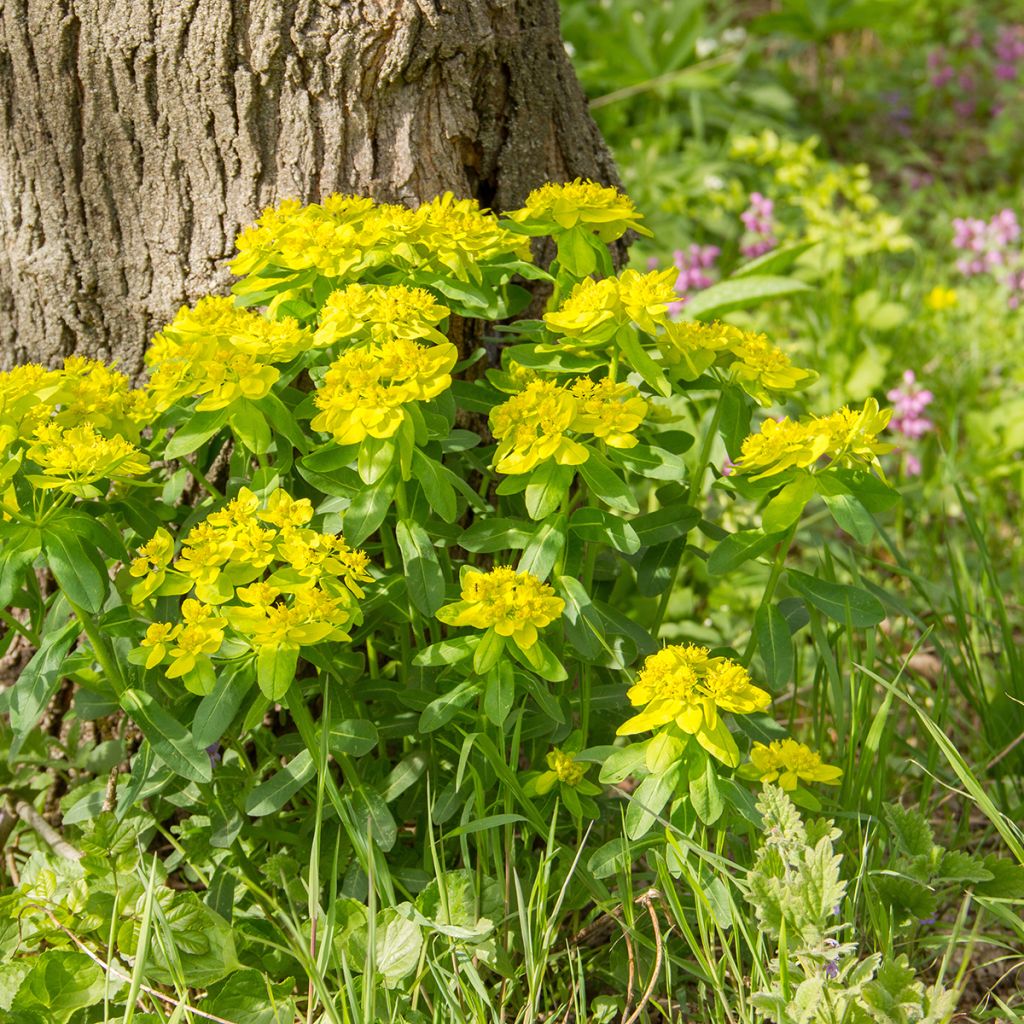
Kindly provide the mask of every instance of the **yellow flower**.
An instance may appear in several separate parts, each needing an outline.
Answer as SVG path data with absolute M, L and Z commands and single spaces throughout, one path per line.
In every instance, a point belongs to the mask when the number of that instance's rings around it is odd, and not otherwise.
M 768 783 L 777 781 L 784 790 L 793 791 L 801 781 L 837 785 L 842 773 L 840 768 L 824 764 L 819 754 L 802 744 L 788 738 L 773 741 L 768 745 L 755 741 L 750 754 L 751 769 L 743 774 L 755 775 L 763 782 Z
M 765 335 L 739 331 L 740 335 L 729 347 L 735 360 L 729 368 L 731 377 L 761 405 L 770 405 L 773 399 L 771 392 L 783 392 L 806 387 L 818 378 L 815 372 L 794 366 L 784 352 L 769 341 Z
M 193 599 L 186 599 L 182 605 L 183 625 L 175 632 L 171 641 L 173 645 L 169 650 L 170 665 L 166 672 L 167 678 L 177 678 L 193 672 L 201 664 L 209 664 L 208 655 L 216 652 L 220 647 L 224 637 L 223 627 L 227 624 L 225 619 L 215 614 L 213 609 Z
M 753 685 L 745 668 L 732 660 L 718 657 L 712 658 L 706 648 L 694 645 L 672 645 L 649 657 L 627 694 L 633 707 L 644 707 L 643 711 L 620 726 L 616 735 L 632 735 L 673 723 L 684 732 L 695 736 L 699 744 L 718 759 L 731 766 L 739 764 L 739 753 L 734 739 L 719 715 L 720 711 L 743 714 L 764 710 L 772 700 L 767 692 Z
M 586 780 L 585 776 L 590 767 L 588 763 L 577 761 L 575 753 L 554 748 L 544 757 L 549 770 L 534 774 L 525 781 L 524 790 L 527 796 L 544 796 L 557 785 L 565 786 L 585 795 L 594 795 L 601 792 L 600 787 Z
M 370 286 L 353 284 L 330 294 L 320 314 L 320 325 L 315 335 L 317 347 L 326 347 L 340 340 L 385 343 L 397 339 L 422 340 L 443 344 L 447 339 L 435 326 L 449 315 L 450 310 L 437 302 L 432 294 L 424 289 L 401 286 Z
M 148 628 L 145 636 L 140 643 L 140 647 L 148 652 L 143 663 L 146 669 L 152 669 L 165 660 L 168 654 L 169 646 L 183 627 L 169 623 L 152 623 Z
M 84 498 L 97 497 L 102 493 L 91 484 L 102 479 L 122 481 L 147 473 L 150 467 L 145 455 L 119 435 L 104 437 L 88 423 L 73 427 L 63 428 L 54 422 L 38 427 L 28 450 L 28 458 L 42 470 L 41 475 L 32 475 L 28 478 L 35 488 L 56 489 Z
M 395 435 L 405 418 L 404 405 L 414 401 L 427 401 L 442 393 L 451 385 L 450 372 L 457 360 L 457 348 L 448 342 L 427 348 L 405 338 L 348 350 L 332 363 L 314 400 L 319 412 L 311 421 L 312 429 L 332 434 L 338 444 L 356 444 L 368 437 L 385 438 Z
M 719 354 L 730 347 L 742 333 L 736 327 L 716 321 L 709 323 L 690 321 L 670 321 L 665 324 L 664 332 L 657 335 L 657 343 L 666 366 L 672 369 L 684 380 L 695 380 L 714 364 Z
M 580 465 L 590 456 L 584 446 L 564 435 L 572 428 L 579 411 L 578 401 L 570 392 L 551 381 L 536 380 L 529 383 L 524 391 L 491 410 L 489 417 L 492 432 L 499 442 L 492 463 L 499 472 L 511 475 L 527 473 L 540 463 L 552 459 L 562 465 Z
M 158 590 L 165 581 L 168 568 L 174 556 L 174 540 L 168 531 L 160 527 L 149 541 L 138 548 L 137 557 L 131 561 L 129 572 L 131 576 L 142 579 L 133 587 L 131 596 L 133 603 L 141 603 Z
M 576 284 L 557 311 L 544 314 L 543 318 L 549 329 L 555 333 L 564 335 L 583 345 L 596 345 L 606 343 L 612 339 L 622 323 L 622 307 L 616 278 L 608 278 L 597 281 L 590 277 Z
M 647 413 L 648 404 L 640 395 L 635 387 L 627 383 L 617 383 L 606 377 L 597 383 L 588 378 L 578 378 L 572 386 L 571 392 L 578 402 L 578 410 L 571 426 L 574 431 L 581 433 L 590 433 L 615 448 L 632 448 L 638 443 L 633 433 L 643 421 Z
M 258 518 L 264 522 L 268 522 L 282 530 L 286 530 L 305 526 L 311 519 L 313 515 L 313 508 L 309 499 L 293 499 L 283 488 L 278 488 L 268 497 L 265 510 L 256 512 Z
M 54 410 L 54 421 L 62 426 L 77 426 L 86 421 L 104 435 L 116 434 L 137 439 L 140 428 L 147 422 L 146 414 L 148 410 L 142 393 L 131 389 L 128 377 L 101 362 L 78 356 L 65 358 L 64 369 L 52 372 L 48 385 L 40 392 L 46 395 L 46 401 Z
M 255 651 L 267 648 L 290 648 L 295 649 L 320 643 L 326 640 L 347 640 L 351 637 L 342 628 L 353 618 L 345 601 L 339 597 L 330 595 L 318 587 L 306 587 L 295 592 L 292 606 L 273 602 L 280 592 L 264 584 L 256 584 L 239 590 L 238 595 L 248 603 L 247 607 L 232 606 L 225 612 L 233 628 L 245 637 Z
M 735 463 L 735 471 L 741 473 L 758 472 L 751 478 L 756 480 L 781 473 L 791 468 L 809 468 L 828 451 L 830 438 L 828 432 L 820 429 L 815 424 L 791 421 L 786 417 L 778 420 L 767 419 L 761 424 L 760 431 L 747 437 L 742 444 L 740 457 Z
M 926 305 L 933 311 L 942 312 L 957 306 L 958 298 L 957 292 L 954 289 L 937 286 L 926 295 L 925 300 Z
M 674 286 L 678 273 L 674 267 L 663 271 L 655 271 L 644 274 L 632 269 L 625 270 L 618 279 L 619 298 L 627 318 L 649 334 L 655 334 L 657 327 L 667 322 L 668 305 L 679 300 Z
M 543 234 L 555 234 L 582 225 L 593 231 L 606 243 L 613 241 L 631 229 L 645 235 L 651 235 L 640 223 L 642 217 L 631 200 L 614 188 L 604 186 L 592 181 L 578 178 L 571 182 L 561 183 L 547 183 L 530 193 L 523 208 L 510 214 L 511 219 L 520 224 L 532 235 Z
M 555 595 L 552 588 L 529 573 L 518 573 L 506 565 L 486 573 L 471 569 L 464 574 L 460 601 L 440 609 L 436 615 L 441 621 L 453 626 L 469 626 L 486 630 L 493 629 L 498 636 L 510 638 L 522 649 L 528 649 L 538 641 L 538 630 L 549 625 L 562 614 L 566 603 Z
M 814 421 L 818 428 L 827 434 L 829 443 L 827 453 L 835 463 L 847 465 L 862 462 L 877 464 L 877 457 L 892 450 L 893 445 L 877 441 L 877 435 L 887 426 L 892 414 L 892 409 L 881 410 L 875 398 L 867 399 L 861 410 L 851 410 L 846 407 L 826 417 L 816 417 Z
M 226 355 L 220 360 L 207 360 L 203 362 L 205 372 L 203 380 L 194 393 L 205 397 L 196 405 L 196 411 L 214 411 L 235 403 L 240 399 L 256 400 L 266 395 L 281 374 L 274 366 L 260 364 L 249 354 Z

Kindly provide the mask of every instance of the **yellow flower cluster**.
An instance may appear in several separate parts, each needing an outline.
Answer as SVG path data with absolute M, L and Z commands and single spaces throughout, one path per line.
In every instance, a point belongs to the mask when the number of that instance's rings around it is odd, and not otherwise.
M 104 437 L 89 422 L 73 427 L 62 427 L 55 421 L 38 426 L 26 453 L 27 457 L 41 472 L 26 475 L 34 487 L 44 490 L 55 489 L 83 498 L 99 497 L 102 492 L 93 485 L 100 480 L 114 480 L 121 481 L 148 473 L 150 465 L 144 454 L 119 435 Z
M 368 270 L 386 267 L 407 271 L 432 271 L 465 280 L 480 280 L 479 264 L 506 259 L 530 259 L 529 240 L 502 227 L 498 218 L 471 199 L 457 199 L 447 192 L 413 210 L 398 205 L 376 204 L 366 197 L 331 195 L 321 203 L 303 206 L 293 199 L 263 212 L 257 223 L 237 238 L 238 255 L 231 265 L 235 275 L 257 277 L 270 269 L 279 280 L 281 271 L 292 271 L 297 277 L 308 270 L 341 283 L 356 280 Z
M 260 314 L 236 306 L 231 298 L 210 296 L 200 299 L 194 308 L 182 307 L 173 321 L 154 337 L 146 355 L 150 377 L 146 390 L 156 411 L 162 412 L 183 398 L 201 397 L 196 409 L 203 412 L 222 409 L 243 398 L 254 400 L 264 397 L 281 375 L 273 364 L 286 362 L 315 345 L 313 335 L 290 317 L 272 321 Z
M 824 456 L 830 460 L 829 465 L 850 466 L 860 464 L 877 465 L 879 455 L 891 451 L 892 445 L 878 441 L 877 436 L 888 424 L 892 410 L 881 410 L 875 399 L 868 399 L 861 410 L 851 410 L 847 407 L 826 416 L 813 416 L 796 422 L 786 418 L 763 421 L 759 432 L 746 438 L 742 444 L 741 457 L 735 462 L 735 472 L 754 473 L 752 479 L 756 480 L 782 473 L 791 468 L 809 469 Z
M 151 406 L 144 391 L 132 388 L 126 376 L 100 362 L 78 356 L 69 356 L 61 369 L 48 369 L 36 364 L 22 365 L 0 374 L 0 442 L 6 446 L 18 439 L 26 441 L 34 436 L 38 428 L 50 424 L 75 428 L 87 422 L 104 437 L 120 436 L 125 439 L 137 440 L 141 427 L 151 419 Z
M 397 432 L 407 414 L 403 407 L 409 403 L 434 399 L 451 385 L 450 373 L 458 358 L 456 346 L 446 341 L 427 347 L 403 337 L 381 343 L 348 349 L 332 363 L 314 399 L 318 412 L 311 421 L 312 428 L 332 435 L 338 444 L 356 444 L 369 437 L 390 438 Z
M 719 322 L 706 323 L 687 321 L 675 321 L 667 324 L 657 341 L 665 366 L 683 379 L 692 381 L 713 366 L 721 368 L 752 397 L 764 406 L 772 403 L 772 393 L 782 393 L 807 387 L 818 378 L 814 371 L 794 366 L 788 355 L 775 345 L 762 333 L 746 331 L 732 325 Z
M 755 776 L 765 783 L 778 782 L 782 789 L 789 791 L 795 790 L 800 781 L 837 785 L 843 773 L 840 768 L 822 763 L 821 756 L 805 745 L 788 738 L 772 741 L 767 745 L 755 741 L 750 754 L 751 768 L 742 774 Z
M 640 225 L 642 217 L 631 200 L 614 188 L 602 186 L 592 181 L 578 178 L 571 182 L 561 183 L 547 183 L 530 193 L 523 208 L 510 214 L 511 219 L 521 225 L 530 235 L 557 234 L 582 225 L 597 234 L 601 241 L 608 243 L 615 240 L 631 229 L 645 235 L 651 235 L 650 231 Z
M 557 311 L 546 313 L 543 319 L 550 330 L 569 339 L 568 348 L 588 347 L 608 344 L 620 328 L 633 323 L 651 335 L 668 322 L 668 305 L 678 300 L 674 285 L 677 275 L 676 269 L 646 273 L 628 269 L 619 276 L 600 280 L 588 278 L 576 285 Z
M 958 296 L 955 289 L 947 288 L 940 286 L 936 286 L 925 296 L 925 303 L 929 309 L 938 312 L 943 312 L 955 307 L 958 301 Z
M 772 700 L 767 692 L 753 685 L 746 669 L 731 659 L 711 656 L 707 648 L 694 645 L 672 645 L 647 658 L 634 684 L 627 693 L 632 705 L 645 709 L 618 728 L 617 735 L 632 735 L 673 723 L 685 733 L 695 736 L 700 745 L 719 760 L 733 767 L 739 764 L 739 751 L 719 712 L 746 714 L 766 709 Z
M 551 458 L 561 465 L 580 465 L 590 456 L 587 448 L 566 434 L 590 434 L 615 448 L 629 448 L 638 444 L 633 434 L 646 415 L 649 406 L 632 384 L 614 382 L 608 378 L 596 382 L 586 378 L 579 378 L 569 386 L 562 386 L 551 381 L 531 380 L 523 390 L 492 410 L 489 417 L 492 433 L 499 440 L 492 464 L 500 472 L 511 475 L 526 473 Z
M 467 571 L 462 580 L 461 600 L 444 607 L 437 612 L 438 619 L 451 626 L 466 626 L 493 631 L 500 637 L 509 638 L 522 650 L 532 647 L 538 641 L 538 630 L 549 625 L 562 614 L 566 603 L 555 595 L 551 587 L 529 573 L 519 573 L 505 565 L 486 573 L 476 570 Z
M 352 284 L 329 295 L 320 313 L 320 325 L 316 332 L 316 345 L 326 347 L 342 340 L 353 343 L 369 341 L 382 344 L 396 340 L 427 340 L 437 343 L 446 342 L 445 337 L 436 327 L 451 311 L 437 302 L 434 296 L 424 289 L 395 285 L 372 285 Z
M 150 668 L 169 662 L 168 677 L 184 677 L 189 687 L 197 688 L 210 674 L 209 656 L 218 651 L 227 625 L 254 651 L 270 648 L 296 649 L 328 640 L 347 640 L 350 625 L 361 621 L 356 599 L 364 596 L 361 584 L 370 580 L 368 555 L 349 546 L 341 535 L 321 533 L 307 526 L 314 514 L 309 499 L 295 499 L 280 487 L 264 502 L 244 487 L 235 498 L 189 531 L 175 560 L 173 538 L 163 529 L 140 548 L 128 571 L 140 581 L 132 590 L 132 599 L 137 605 L 151 596 L 195 593 L 182 602 L 182 623 L 152 623 L 136 660 Z

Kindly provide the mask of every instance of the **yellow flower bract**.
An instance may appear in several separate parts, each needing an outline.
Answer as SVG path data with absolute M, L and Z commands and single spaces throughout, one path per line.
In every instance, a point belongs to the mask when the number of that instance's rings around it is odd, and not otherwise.
M 367 437 L 386 438 L 395 435 L 405 418 L 404 406 L 411 402 L 431 400 L 451 385 L 450 373 L 458 357 L 456 346 L 448 342 L 427 347 L 406 339 L 395 340 L 347 350 L 332 363 L 314 400 L 319 413 L 311 420 L 312 429 L 332 434 L 338 444 L 357 444 Z
M 604 186 L 592 181 L 578 178 L 571 182 L 559 183 L 549 182 L 529 194 L 523 209 L 512 212 L 511 218 L 533 234 L 544 234 L 570 230 L 581 225 L 593 231 L 604 242 L 612 242 L 631 229 L 647 236 L 651 233 L 640 224 L 642 217 L 631 199 L 614 188 Z
M 710 656 L 709 649 L 695 645 L 672 645 L 648 657 L 627 695 L 632 705 L 645 709 L 618 728 L 617 735 L 631 735 L 659 728 L 672 723 L 684 732 L 694 736 L 709 753 L 730 766 L 739 765 L 739 753 L 734 739 L 719 715 L 721 711 L 739 714 L 747 714 L 767 708 L 771 700 L 770 695 L 752 683 L 746 669 L 731 659 Z
M 788 739 L 771 741 L 768 745 L 755 741 L 750 754 L 751 767 L 762 781 L 768 783 L 777 781 L 784 790 L 793 791 L 801 781 L 836 785 L 843 773 L 840 768 L 824 764 L 819 754 L 803 744 Z
M 469 626 L 486 630 L 493 629 L 497 635 L 510 639 L 522 649 L 530 648 L 537 642 L 539 630 L 549 625 L 562 614 L 566 603 L 555 595 L 551 587 L 529 573 L 519 573 L 505 565 L 485 573 L 472 569 L 464 574 L 460 601 L 440 609 L 436 615 L 441 621 L 453 626 Z

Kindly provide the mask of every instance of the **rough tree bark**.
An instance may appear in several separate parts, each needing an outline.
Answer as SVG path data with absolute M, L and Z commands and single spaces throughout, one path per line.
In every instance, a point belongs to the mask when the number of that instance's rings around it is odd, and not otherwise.
M 538 183 L 581 176 L 615 182 L 614 164 L 590 116 L 560 39 L 557 0 L 0 0 L 0 367 L 30 360 L 53 364 L 72 352 L 117 359 L 127 372 L 137 372 L 148 337 L 185 302 L 228 285 L 226 262 L 236 233 L 263 207 L 290 195 L 310 201 L 336 190 L 413 203 L 449 189 L 499 210 L 516 206 Z

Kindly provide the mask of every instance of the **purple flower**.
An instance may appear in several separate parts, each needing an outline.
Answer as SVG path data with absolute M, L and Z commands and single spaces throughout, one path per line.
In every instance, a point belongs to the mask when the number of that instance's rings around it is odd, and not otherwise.
M 838 959 L 827 961 L 824 968 L 826 977 L 831 980 L 835 980 L 838 976 L 839 972 L 839 968 Z
M 211 763 L 211 769 L 215 768 L 218 763 L 222 760 L 222 756 L 220 752 L 220 742 L 214 742 L 214 743 L 205 748 Z
M 774 234 L 774 202 L 757 191 L 749 195 L 750 205 L 740 216 L 746 232 L 741 243 L 741 253 L 746 258 L 751 259 L 761 256 L 775 248 L 778 242 Z

